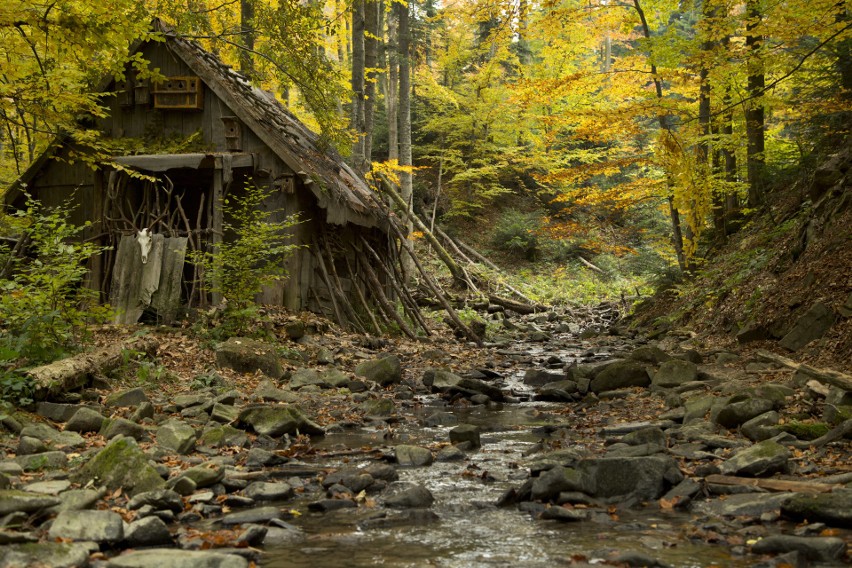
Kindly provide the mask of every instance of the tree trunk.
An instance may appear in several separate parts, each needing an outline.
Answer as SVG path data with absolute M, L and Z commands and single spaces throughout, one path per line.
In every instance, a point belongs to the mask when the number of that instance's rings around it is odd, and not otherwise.
M 395 6 L 398 12 L 399 32 L 399 162 L 400 166 L 412 166 L 410 102 L 411 88 L 410 55 L 409 7 L 398 2 Z M 403 170 L 400 175 L 401 195 L 410 209 L 413 190 L 412 173 Z
M 388 36 L 387 46 L 388 62 L 388 86 L 386 99 L 387 111 L 388 139 L 388 160 L 398 160 L 399 156 L 398 113 L 399 71 L 399 59 L 397 50 L 398 44 L 398 24 L 397 11 L 395 7 L 387 17 Z
M 748 198 L 748 205 L 753 208 L 758 207 L 763 202 L 763 177 L 765 173 L 765 131 L 765 120 L 762 96 L 765 89 L 765 82 L 762 47 L 763 39 L 759 31 L 762 15 L 760 0 L 747 0 L 746 7 L 747 29 L 746 44 L 748 52 L 748 66 L 747 93 L 749 100 L 746 112 L 747 148 L 747 167 L 749 187 Z
M 684 249 L 679 210 L 674 206 L 673 184 L 671 178 L 667 175 L 667 185 L 669 189 L 669 194 L 668 198 L 672 228 L 673 247 L 676 253 L 681 271 L 686 271 L 688 267 Z M 639 16 L 643 31 L 645 39 L 651 39 L 650 29 L 643 9 L 639 0 L 633 0 L 633 5 Z M 663 97 L 662 83 L 655 63 L 652 58 L 650 65 L 652 77 L 654 83 L 657 99 L 661 101 Z M 666 115 L 660 112 L 657 117 L 661 129 L 673 137 L 673 134 Z
M 246 48 L 239 51 L 239 61 L 240 71 L 249 78 L 253 77 L 254 71 L 253 56 L 252 52 L 255 46 L 254 13 L 254 0 L 240 0 L 240 22 L 241 44 Z
M 356 137 L 352 147 L 351 164 L 356 171 L 363 172 L 365 158 L 364 145 L 365 117 L 364 113 L 365 81 L 365 0 L 354 0 L 352 7 L 352 58 L 351 73 L 352 105 L 350 117 L 350 127 L 355 133 Z
M 365 0 L 365 28 L 366 32 L 364 40 L 365 58 L 364 56 L 365 72 L 364 99 L 364 137 L 363 144 L 364 172 L 369 171 L 372 158 L 372 153 L 375 103 L 377 88 L 377 74 L 379 23 L 379 3 L 375 0 Z

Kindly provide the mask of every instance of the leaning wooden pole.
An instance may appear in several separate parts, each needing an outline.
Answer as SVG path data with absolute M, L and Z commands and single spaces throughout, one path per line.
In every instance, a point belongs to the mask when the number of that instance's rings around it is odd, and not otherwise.
M 468 279 L 463 271 L 434 235 L 417 216 L 408 207 L 406 203 L 386 177 L 380 174 L 379 176 L 383 192 L 390 197 L 399 209 L 414 225 L 425 237 L 433 247 L 444 264 L 446 265 L 456 282 L 467 288 L 473 288 L 472 284 Z M 382 202 L 374 197 L 375 201 L 385 208 L 386 206 Z
M 353 270 L 348 258 L 345 259 L 349 273 L 352 277 L 352 283 L 359 301 L 370 319 L 376 334 L 381 334 L 381 328 L 358 283 L 355 277 L 355 273 Z
M 393 319 L 399 326 L 402 332 L 412 339 L 416 339 L 416 334 L 413 332 L 405 321 L 391 304 L 384 292 L 383 287 L 378 277 L 371 267 L 368 259 L 363 251 L 359 251 L 363 261 L 362 263 L 364 271 L 373 288 L 373 292 L 381 308 L 387 316 Z

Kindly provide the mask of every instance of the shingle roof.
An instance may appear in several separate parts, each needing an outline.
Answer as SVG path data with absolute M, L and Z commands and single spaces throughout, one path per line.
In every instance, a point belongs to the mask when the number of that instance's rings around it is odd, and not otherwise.
M 371 190 L 363 179 L 354 172 L 333 149 L 324 149 L 319 142 L 319 137 L 302 123 L 279 102 L 273 94 L 252 86 L 247 78 L 222 62 L 218 57 L 202 48 L 198 43 L 182 38 L 161 21 L 155 19 L 154 28 L 164 35 L 167 47 L 178 56 L 203 80 L 205 84 L 231 108 L 237 117 L 274 151 L 306 184 L 317 198 L 320 207 L 326 209 L 328 222 L 340 224 L 350 222 L 364 226 L 384 226 L 389 221 L 370 195 Z

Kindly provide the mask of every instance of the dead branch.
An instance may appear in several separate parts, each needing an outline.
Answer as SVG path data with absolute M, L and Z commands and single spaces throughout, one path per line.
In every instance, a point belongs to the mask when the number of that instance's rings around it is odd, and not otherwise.
M 846 391 L 852 391 L 852 376 L 846 374 L 841 372 L 829 369 L 821 369 L 804 364 L 798 363 L 792 360 L 782 356 L 774 354 L 764 350 L 759 350 L 756 355 L 761 359 L 778 364 L 801 372 L 816 379 L 817 381 L 837 387 Z
M 405 335 L 412 339 L 416 339 L 416 335 L 396 310 L 390 303 L 384 292 L 383 287 L 378 277 L 370 264 L 363 251 L 357 251 L 362 258 L 363 269 L 373 289 L 373 292 L 381 308 L 388 317 L 393 319 L 399 326 Z

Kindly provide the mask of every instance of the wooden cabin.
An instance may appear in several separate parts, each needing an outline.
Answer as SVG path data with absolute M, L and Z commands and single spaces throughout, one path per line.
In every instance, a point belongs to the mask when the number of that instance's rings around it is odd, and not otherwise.
M 291 229 L 293 244 L 304 245 L 287 261 L 288 279 L 263 291 L 259 302 L 322 313 L 339 321 L 368 304 L 375 280 L 360 277 L 365 263 L 378 262 L 370 249 L 383 256 L 389 250 L 387 233 L 391 220 L 375 200 L 368 185 L 332 150 L 322 148 L 316 135 L 285 109 L 271 93 L 262 91 L 196 43 L 181 38 L 158 20 L 153 23 L 166 41 L 144 41 L 133 47 L 159 74 L 158 82 L 142 78 L 128 65 L 125 81 L 106 80 L 102 90 L 110 113 L 97 124 L 107 138 L 146 141 L 188 141 L 185 151 L 115 156 L 96 170 L 74 156 L 78 151 L 69 140 L 58 139 L 4 196 L 8 206 L 23 207 L 26 191 L 47 206 L 59 206 L 70 201 L 69 217 L 76 224 L 92 221 L 83 237 L 113 248 L 90 263 L 90 285 L 100 290 L 110 303 L 128 306 L 116 321 L 127 323 L 137 320 L 144 310 L 154 310 L 162 320 L 175 318 L 177 297 L 182 305 L 201 306 L 218 300 L 198 291 L 194 266 L 184 261 L 188 251 L 212 247 L 223 238 L 222 197 L 235 196 L 250 182 L 272 190 L 264 206 L 284 216 L 298 212 L 303 222 Z M 154 259 L 142 265 L 135 235 L 145 227 L 154 233 Z M 172 300 L 157 299 L 166 288 Z M 146 179 L 127 174 L 133 170 L 146 175 Z M 377 267 L 369 275 L 383 274 Z

